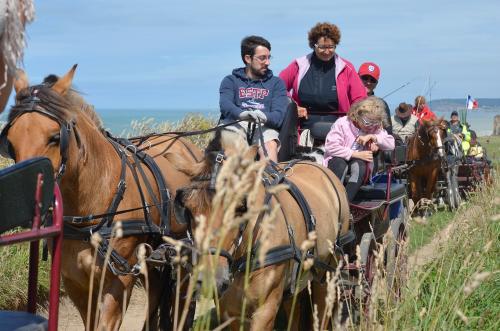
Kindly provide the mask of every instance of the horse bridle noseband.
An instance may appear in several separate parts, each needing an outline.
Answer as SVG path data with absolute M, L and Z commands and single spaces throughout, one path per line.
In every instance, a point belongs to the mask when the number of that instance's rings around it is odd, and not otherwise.
M 46 110 L 40 105 L 41 101 L 36 95 L 40 86 L 35 86 L 30 88 L 30 96 L 21 100 L 20 102 L 13 107 L 18 107 L 24 105 L 29 105 L 26 109 L 21 111 L 13 118 L 9 121 L 0 133 L 0 153 L 3 157 L 15 159 L 15 151 L 12 145 L 8 139 L 8 132 L 18 118 L 27 113 L 38 113 L 52 119 L 60 125 L 60 132 L 59 147 L 61 159 L 60 165 L 55 176 L 56 181 L 59 182 L 64 174 L 68 157 L 69 142 L 71 131 L 74 132 L 77 144 L 80 145 L 80 140 L 76 130 L 76 125 L 75 121 L 67 121 Z

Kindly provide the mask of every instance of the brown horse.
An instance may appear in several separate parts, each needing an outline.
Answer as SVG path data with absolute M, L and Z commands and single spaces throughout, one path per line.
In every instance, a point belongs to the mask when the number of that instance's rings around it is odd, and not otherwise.
M 186 165 L 183 170 L 192 177 L 192 184 L 177 192 L 175 212 L 192 220 L 194 226 L 194 219 L 206 219 L 205 226 L 197 225 L 194 230 L 196 243 L 200 247 L 216 247 L 222 257 L 227 258 L 229 263 L 219 264 L 215 277 L 228 273 L 222 269 L 228 264 L 232 274 L 232 280 L 220 298 L 221 315 L 231 326 L 231 330 L 237 330 L 241 322 L 251 330 L 272 330 L 278 310 L 283 301 L 286 306 L 285 310 L 290 314 L 292 310 L 291 300 L 284 302 L 284 293 L 300 293 L 310 279 L 325 280 L 326 270 L 334 271 L 338 260 L 332 255 L 330 243 L 335 243 L 338 235 L 347 233 L 349 225 L 349 208 L 344 187 L 337 177 L 327 169 L 311 162 L 303 161 L 292 164 L 281 164 L 286 174 L 286 184 L 291 188 L 269 193 L 276 187 L 272 183 L 279 175 L 262 172 L 265 162 L 254 162 L 258 147 L 248 147 L 245 142 L 239 142 L 241 136 L 222 130 L 208 146 L 205 159 L 193 168 Z M 331 312 L 333 308 L 325 305 L 326 283 L 313 282 L 312 297 L 317 307 L 320 320 L 327 308 Z M 314 250 L 313 255 L 328 267 L 318 268 L 316 262 L 311 269 L 305 268 L 299 282 L 297 275 L 298 262 L 308 249 Z M 204 255 L 202 260 L 214 269 L 212 255 Z M 292 315 L 294 328 L 298 328 L 298 307 Z M 256 257 L 251 262 L 246 260 L 249 248 Z M 292 187 L 299 191 L 306 200 L 301 200 L 298 194 L 291 195 Z M 314 229 L 317 235 L 316 241 L 307 235 Z M 245 267 L 247 263 L 252 266 L 250 270 Z M 242 320 L 242 309 L 246 309 Z M 247 271 L 250 277 L 245 277 Z
M 130 209 L 139 209 L 114 216 L 112 222 L 122 221 L 124 236 L 110 240 L 109 244 L 124 261 L 123 266 L 135 266 L 138 259 L 136 251 L 140 244 L 146 242 L 152 244 L 152 237 L 158 239 L 158 235 L 149 231 L 153 224 L 147 224 L 147 220 L 158 225 L 162 219 L 160 207 L 151 206 L 161 196 L 153 174 L 149 167 L 142 167 L 132 161 L 134 152 L 143 148 L 155 161 L 163 176 L 169 191 L 174 192 L 188 183 L 189 178 L 174 167 L 166 156 L 172 153 L 186 162 L 195 162 L 202 157 L 200 150 L 191 143 L 176 136 L 165 136 L 153 137 L 137 147 L 130 146 L 126 149 L 113 144 L 100 128 L 100 122 L 92 107 L 86 104 L 80 96 L 70 88 L 76 66 L 52 85 L 28 86 L 27 81 L 16 82 L 16 103 L 9 115 L 9 122 L 2 136 L 16 162 L 37 156 L 49 157 L 56 171 L 55 176 L 59 179 L 64 202 L 64 214 L 81 216 L 105 214 L 110 211 L 110 205 L 115 205 L 118 212 Z M 77 222 L 78 218 L 71 217 L 72 227 L 77 233 L 74 239 L 65 238 L 63 243 L 62 276 L 66 292 L 75 304 L 87 329 L 115 330 L 119 328 L 137 276 L 132 272 L 113 273 L 101 261 L 94 267 L 93 258 L 95 251 L 91 246 L 88 232 L 86 240 L 79 240 L 78 227 L 90 227 L 101 222 L 102 216 L 97 219 L 90 217 Z M 148 270 L 150 288 L 148 316 L 153 319 L 150 324 L 150 329 L 157 330 L 156 309 L 160 303 L 162 290 L 161 275 L 151 266 Z M 185 233 L 187 226 L 177 223 L 172 215 L 167 221 L 170 226 L 170 233 Z M 95 267 L 93 292 L 89 294 L 90 278 Z M 117 186 L 124 189 L 117 205 L 115 201 L 119 190 Z M 98 302 L 98 288 L 102 286 L 102 299 Z M 88 309 L 87 300 L 92 295 L 92 307 Z M 135 229 L 135 234 L 127 234 L 127 229 Z M 144 235 L 137 234 L 139 228 L 144 230 Z M 99 313 L 95 315 L 98 303 L 101 307 Z M 104 282 L 100 282 L 103 271 L 105 275 Z M 145 189 L 146 182 L 152 183 L 149 188 Z M 169 202 L 161 199 L 163 207 Z M 140 166 L 144 173 L 138 176 Z M 71 235 L 65 227 L 65 235 Z M 130 228 L 134 222 L 139 225 Z
M 436 184 L 439 173 L 441 169 L 442 160 L 445 156 L 445 142 L 447 125 L 445 120 L 441 119 L 433 121 L 424 121 L 413 136 L 409 138 L 408 143 L 406 160 L 410 162 L 409 179 L 411 198 L 415 204 L 421 199 L 424 198 L 431 200 L 436 188 Z
M 16 1 L 3 1 L 0 5 L 0 114 L 8 101 L 13 85 L 13 80 L 18 62 L 22 61 L 23 54 L 23 50 L 25 46 L 25 36 L 24 32 L 25 24 L 31 22 L 34 18 L 34 10 L 32 0 L 20 0 Z

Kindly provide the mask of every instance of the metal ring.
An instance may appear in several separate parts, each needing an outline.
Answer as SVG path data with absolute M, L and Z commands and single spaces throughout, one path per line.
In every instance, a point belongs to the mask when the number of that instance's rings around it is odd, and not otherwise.
M 294 171 L 293 167 L 287 166 L 284 168 L 285 176 L 285 177 L 289 177 L 293 175 Z M 290 173 L 287 172 L 290 171 Z
M 131 144 L 127 145 L 125 148 L 125 150 L 128 150 L 132 152 L 134 153 L 132 154 L 136 154 L 137 152 L 137 147 L 135 145 Z

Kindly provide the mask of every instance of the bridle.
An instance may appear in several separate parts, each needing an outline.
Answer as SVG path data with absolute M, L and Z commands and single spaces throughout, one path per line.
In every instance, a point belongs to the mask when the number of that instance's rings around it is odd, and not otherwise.
M 8 132 L 18 118 L 27 113 L 38 113 L 51 119 L 59 124 L 60 128 L 59 151 L 61 159 L 61 162 L 55 175 L 55 180 L 59 183 L 65 172 L 68 159 L 70 135 L 73 131 L 78 147 L 80 147 L 80 138 L 76 130 L 76 124 L 75 120 L 68 121 L 49 111 L 49 107 L 47 103 L 42 101 L 37 95 L 40 89 L 46 85 L 37 85 L 29 88 L 29 96 L 19 100 L 12 109 L 14 110 L 20 108 L 15 117 L 11 118 L 3 129 L 0 134 L 0 153 L 3 157 L 15 159 L 16 156 L 14 148 L 8 138 Z
M 441 134 L 440 133 L 441 129 L 436 125 L 432 125 L 432 126 L 424 130 L 426 136 L 422 136 L 420 127 L 417 133 L 417 139 L 421 146 L 425 148 L 426 144 L 429 144 L 430 142 L 431 133 L 434 132 L 436 133 L 437 141 L 437 146 L 430 146 L 432 149 L 432 151 L 437 151 L 439 156 L 442 157 L 445 155 L 445 150 L 444 139 L 441 138 Z

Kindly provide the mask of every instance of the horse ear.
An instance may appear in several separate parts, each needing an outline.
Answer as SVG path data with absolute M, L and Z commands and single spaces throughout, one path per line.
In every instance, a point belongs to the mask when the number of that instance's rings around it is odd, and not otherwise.
M 16 93 L 16 95 L 20 91 L 28 87 L 29 87 L 29 80 L 27 74 L 21 69 L 17 69 L 16 72 L 14 82 L 14 86 Z
M 61 95 L 64 95 L 70 88 L 72 84 L 73 77 L 77 67 L 76 63 L 63 77 L 59 78 L 57 82 L 53 85 L 52 89 Z

